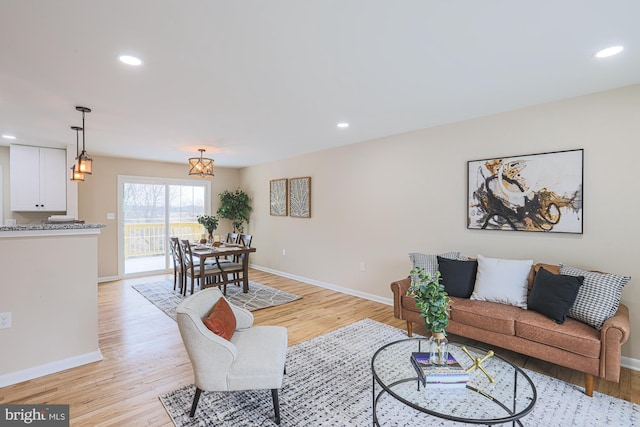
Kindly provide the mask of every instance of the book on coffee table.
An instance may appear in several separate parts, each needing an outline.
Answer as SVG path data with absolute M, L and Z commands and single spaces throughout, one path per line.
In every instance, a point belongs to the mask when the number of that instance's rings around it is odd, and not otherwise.
M 423 352 L 413 352 L 411 356 L 411 362 L 415 369 L 421 382 L 426 386 L 431 385 L 432 388 L 440 384 L 460 385 L 461 389 L 465 387 L 470 378 L 469 374 L 459 363 L 452 354 L 448 354 L 448 360 L 446 365 L 435 365 L 430 362 L 430 357 L 429 353 Z

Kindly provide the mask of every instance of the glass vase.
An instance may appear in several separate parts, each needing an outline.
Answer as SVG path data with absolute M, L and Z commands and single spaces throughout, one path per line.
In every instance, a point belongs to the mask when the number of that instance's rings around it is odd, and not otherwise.
M 443 332 L 433 332 L 429 339 L 429 343 L 430 363 L 433 365 L 447 365 L 448 357 L 448 340 Z

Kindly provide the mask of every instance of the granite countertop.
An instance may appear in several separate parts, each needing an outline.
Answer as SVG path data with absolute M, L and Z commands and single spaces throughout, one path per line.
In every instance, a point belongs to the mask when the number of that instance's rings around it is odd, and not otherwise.
M 55 230 L 89 229 L 102 228 L 106 227 L 106 224 L 95 224 L 73 223 L 62 223 L 58 224 L 52 223 L 42 223 L 40 224 L 20 224 L 12 226 L 0 226 L 0 232 L 5 231 L 32 231 Z

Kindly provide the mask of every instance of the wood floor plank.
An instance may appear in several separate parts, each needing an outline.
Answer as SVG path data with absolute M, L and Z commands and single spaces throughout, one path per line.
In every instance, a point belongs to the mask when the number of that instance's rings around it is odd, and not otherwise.
M 166 279 L 173 280 L 172 274 L 104 283 L 99 285 L 99 343 L 104 360 L 0 389 L 0 403 L 54 403 L 71 404 L 71 426 L 150 426 L 165 427 L 173 425 L 157 396 L 193 382 L 193 374 L 175 322 L 159 310 L 132 288 L 132 284 Z M 369 318 L 403 329 L 406 322 L 393 318 L 393 307 L 255 270 L 250 270 L 252 280 L 304 297 L 294 302 L 253 312 L 256 324 L 282 325 L 288 328 L 289 344 L 293 345 L 362 319 Z M 640 372 L 623 368 L 620 384 L 596 379 L 595 390 L 640 404 Z M 552 364 L 500 349 L 500 354 L 519 365 L 576 384 L 582 385 L 582 374 Z M 415 325 L 414 330 L 416 334 L 426 334 L 424 327 Z M 459 339 L 472 344 L 473 340 Z

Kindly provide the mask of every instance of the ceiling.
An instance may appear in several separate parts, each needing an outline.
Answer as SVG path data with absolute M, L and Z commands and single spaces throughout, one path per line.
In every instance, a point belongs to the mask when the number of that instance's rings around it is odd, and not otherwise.
M 54 146 L 76 143 L 71 125 L 81 125 L 81 115 L 74 106 L 85 106 L 94 110 L 86 116 L 86 147 L 89 154 L 186 163 L 201 148 L 221 166 L 238 167 L 253 165 L 324 149 L 600 91 L 640 83 L 640 0 L 455 1 L 417 0 L 271 0 L 267 1 L 175 0 L 56 0 L 0 0 L 0 134 L 16 135 L 15 142 L 0 138 L 0 144 L 15 143 Z M 622 54 L 602 60 L 592 57 L 597 50 L 613 45 L 625 45 Z M 115 58 L 122 53 L 135 54 L 145 62 L 141 67 L 125 66 Z M 335 125 L 343 120 L 351 124 L 344 130 Z

